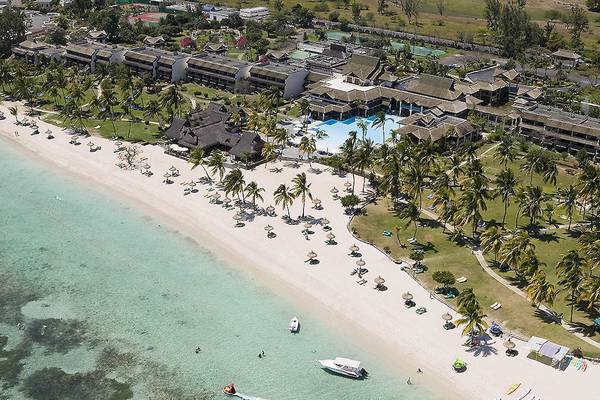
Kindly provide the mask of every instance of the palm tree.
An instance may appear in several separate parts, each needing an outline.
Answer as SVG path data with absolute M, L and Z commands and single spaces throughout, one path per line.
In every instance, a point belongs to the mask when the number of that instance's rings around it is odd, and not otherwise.
M 240 194 L 241 196 L 242 203 L 245 203 L 245 198 L 244 194 L 245 182 L 242 171 L 238 168 L 237 168 L 230 171 L 223 179 L 223 187 L 225 191 L 226 195 L 232 194 L 240 199 Z
M 311 166 L 312 168 L 311 157 L 310 157 L 316 150 L 316 141 L 314 137 L 303 136 L 299 144 L 299 149 L 302 154 L 306 155 L 309 162 L 309 166 Z
M 600 184 L 600 170 L 590 163 L 589 162 L 582 170 L 578 177 L 577 188 L 582 202 L 581 206 L 583 211 L 584 218 L 586 213 L 588 203 L 597 195 Z
M 496 155 L 506 170 L 509 161 L 514 161 L 516 155 L 515 154 L 513 143 L 514 141 L 512 136 L 505 133 L 501 135 L 501 139 L 495 151 Z
M 520 281 L 525 281 L 525 275 L 522 268 L 523 264 L 523 260 L 530 258 L 531 254 L 535 254 L 535 245 L 532 243 L 528 233 L 524 230 L 519 230 L 519 231 L 511 233 L 501 246 L 499 254 L 499 260 L 500 262 L 509 266 L 514 270 L 517 276 Z
M 408 167 L 404 172 L 403 177 L 404 183 L 403 188 L 407 193 L 418 205 L 420 210 L 422 207 L 422 196 L 425 184 L 426 172 L 422 163 L 417 160 L 413 159 Z
M 567 214 L 568 218 L 568 230 L 571 230 L 571 226 L 574 212 L 577 206 L 577 200 L 578 192 L 572 184 L 565 188 L 559 188 L 558 193 L 558 201 L 560 205 L 564 208 Z
M 261 156 L 266 160 L 265 164 L 265 168 L 266 168 L 269 161 L 276 159 L 277 155 L 277 151 L 274 143 L 270 143 L 268 142 L 263 144 L 263 146 L 261 150 Z
M 360 142 L 356 158 L 356 166 L 359 170 L 363 176 L 362 189 L 363 194 L 365 190 L 366 173 L 366 169 L 374 165 L 374 159 L 375 148 L 374 141 L 370 138 Z
M 256 201 L 257 199 L 261 201 L 261 202 L 264 200 L 261 194 L 261 193 L 265 191 L 265 189 L 261 187 L 260 188 L 254 180 L 246 185 L 245 190 L 246 195 L 252 200 L 252 204 L 255 209 L 256 207 Z
M 573 315 L 574 307 L 579 297 L 581 291 L 585 271 L 587 267 L 587 261 L 578 254 L 577 250 L 571 250 L 563 256 L 556 266 L 556 272 L 559 279 L 558 284 L 562 286 L 565 290 L 569 291 L 569 299 L 571 307 L 570 316 L 570 322 L 573 322 Z
M 15 117 L 15 121 L 17 124 L 19 123 L 18 118 L 18 108 L 15 104 L 15 106 L 10 106 L 8 109 L 10 114 Z
M 476 235 L 478 226 L 482 219 L 481 211 L 487 211 L 487 201 L 493 196 L 489 189 L 486 181 L 481 174 L 467 180 L 463 189 L 463 192 L 460 198 L 460 220 L 464 223 L 471 222 L 473 235 Z
M 541 303 L 546 303 L 551 306 L 553 304 L 556 294 L 555 286 L 547 281 L 546 274 L 543 269 L 539 269 L 532 277 L 527 287 L 527 297 L 538 309 Z
M 521 166 L 521 170 L 529 174 L 529 183 L 531 186 L 533 177 L 533 173 L 542 173 L 544 169 L 545 157 L 544 150 L 538 147 L 531 147 L 525 156 L 523 164 Z
M 596 304 L 600 301 L 600 277 L 589 275 L 584 281 L 582 291 L 582 296 L 584 300 L 588 303 L 588 310 L 594 308 Z
M 514 175 L 511 169 L 504 169 L 495 176 L 494 183 L 496 187 L 495 190 L 495 194 L 499 195 L 502 200 L 504 207 L 503 212 L 502 225 L 504 228 L 508 208 L 510 204 L 511 197 L 515 194 L 515 188 L 518 183 L 518 179 Z
M 368 130 L 368 122 L 364 119 L 360 118 L 356 120 L 357 127 L 361 130 L 362 136 L 362 141 L 364 142 L 366 138 L 366 133 Z
M 517 201 L 519 204 L 520 209 L 525 216 L 529 217 L 529 225 L 532 226 L 536 224 L 539 217 L 543 216 L 543 210 L 542 206 L 544 201 L 546 201 L 548 197 L 539 186 L 531 187 L 533 186 L 527 186 L 523 191 L 522 195 L 517 197 Z
M 222 182 L 225 171 L 225 158 L 222 152 L 218 151 L 213 151 L 210 156 L 208 162 L 208 166 L 210 167 L 210 171 L 212 175 L 219 174 L 219 182 Z
M 192 164 L 191 170 L 195 169 L 196 167 L 201 166 L 208 180 L 211 181 L 211 178 L 205 166 L 207 162 L 205 158 L 206 154 L 203 149 L 195 148 L 191 153 L 188 162 Z
M 456 320 L 457 326 L 465 325 L 462 332 L 462 335 L 471 335 L 477 332 L 484 332 L 488 325 L 485 319 L 486 315 L 482 311 L 479 302 L 472 289 L 465 289 L 458 297 L 459 311 L 462 315 L 462 317 Z
M 387 121 L 392 121 L 389 117 L 388 119 L 386 115 L 383 111 L 379 111 L 381 112 L 376 113 L 375 118 L 372 123 L 372 128 L 377 128 L 381 127 L 382 131 L 382 143 L 385 143 L 385 125 Z
M 349 166 L 352 177 L 352 194 L 354 194 L 355 180 L 355 160 L 357 140 L 357 131 L 350 131 L 348 134 L 348 138 L 344 141 L 340 148 L 342 154 L 345 159 L 346 164 Z
M 170 86 L 161 94 L 160 99 L 161 104 L 166 108 L 171 110 L 175 110 L 177 115 L 181 115 L 181 106 L 184 100 L 183 96 L 180 92 L 179 88 L 179 84 L 176 82 Z
M 274 192 L 274 200 L 276 205 L 281 204 L 283 209 L 287 209 L 288 218 L 291 219 L 290 211 L 290 207 L 293 203 L 295 198 L 294 194 L 291 192 L 285 184 L 281 184 Z
M 156 118 L 160 128 L 162 125 L 162 109 L 159 103 L 156 99 L 150 99 L 144 108 L 144 116 L 148 119 L 152 119 Z
M 496 262 L 498 254 L 503 244 L 505 235 L 502 231 L 495 226 L 489 226 L 481 235 L 481 244 L 482 250 L 486 253 L 491 251 L 494 255 L 494 262 Z
M 305 215 L 305 206 L 306 198 L 312 199 L 312 194 L 310 190 L 311 184 L 307 183 L 306 173 L 302 172 L 302 173 L 296 175 L 292 180 L 293 185 L 294 185 L 292 189 L 292 193 L 295 198 L 300 197 L 302 204 L 302 219 Z
M 418 223 L 420 219 L 420 210 L 418 206 L 413 202 L 408 202 L 398 213 L 399 217 L 407 220 L 405 228 L 407 228 L 410 224 L 414 224 L 414 229 L 413 238 L 416 240 L 417 231 L 418 227 Z

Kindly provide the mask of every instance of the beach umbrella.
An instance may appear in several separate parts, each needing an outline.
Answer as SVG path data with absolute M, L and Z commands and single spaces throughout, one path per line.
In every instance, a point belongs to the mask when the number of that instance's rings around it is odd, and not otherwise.
M 339 192 L 337 188 L 333 187 L 330 191 L 330 193 L 334 194 L 334 195 L 338 193 Z
M 87 146 L 92 147 L 94 146 L 94 143 L 90 141 L 90 142 L 87 143 Z
M 326 236 L 329 240 L 333 240 L 335 237 L 336 236 L 332 233 L 328 233 Z
M 452 320 L 453 318 L 453 316 L 447 312 L 442 315 L 442 319 L 448 322 Z
M 356 261 L 356 265 L 360 266 L 358 267 L 363 267 L 366 263 L 362 258 Z
M 346 188 L 346 190 L 350 190 L 350 187 L 353 185 L 348 181 L 347 180 L 344 184 L 344 185 Z
M 220 194 L 215 192 L 211 197 L 212 197 L 212 199 L 216 201 L 217 200 L 222 196 Z
M 307 255 L 307 258 L 311 260 L 317 257 L 317 255 L 314 251 L 310 251 Z
M 321 224 L 324 226 L 326 226 L 331 222 L 327 219 L 325 218 L 321 220 Z
M 244 218 L 243 217 L 240 213 L 236 213 L 233 217 L 233 219 L 239 222 L 240 221 Z
M 304 224 L 304 228 L 308 230 L 308 229 L 312 228 L 312 224 L 308 222 Z
M 380 285 L 384 283 L 385 283 L 385 279 L 380 276 L 378 276 L 378 277 L 374 279 L 374 283 L 378 285 Z
M 266 209 L 266 210 L 268 214 L 272 214 L 275 210 L 275 208 L 271 205 L 269 205 Z
M 163 175 L 166 179 L 167 179 L 171 177 L 171 174 L 167 172 Z
M 402 297 L 405 301 L 408 301 L 413 299 L 413 295 L 409 292 L 407 292 L 403 294 Z
M 223 203 L 228 204 L 232 201 L 232 199 L 228 197 L 226 197 L 223 199 Z
M 149 164 L 147 164 L 147 163 L 143 165 L 143 169 L 150 169 L 151 168 Z
M 516 344 L 509 338 L 508 340 L 503 343 L 504 347 L 505 347 L 509 350 L 513 350 L 516 346 Z
M 355 253 L 359 251 L 359 247 L 355 244 L 351 245 L 353 246 L 350 246 L 349 250 L 353 253 Z
M 47 135 L 51 135 L 52 133 L 52 132 L 49 128 L 46 132 Z
M 270 225 L 268 225 L 264 227 L 264 230 L 268 232 L 271 232 L 274 228 Z
M 122 146 L 123 143 L 120 141 L 116 141 L 115 144 L 115 146 L 119 147 Z
M 190 181 L 188 184 L 189 186 L 193 188 L 194 186 L 195 188 L 196 184 L 194 181 Z
M 172 165 L 169 169 L 169 171 L 173 172 L 177 171 L 177 168 L 173 166 Z

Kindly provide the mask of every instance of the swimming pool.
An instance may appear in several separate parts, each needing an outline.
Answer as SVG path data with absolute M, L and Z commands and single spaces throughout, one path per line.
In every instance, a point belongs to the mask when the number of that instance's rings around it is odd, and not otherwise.
M 354 117 L 341 121 L 332 119 L 317 123 L 310 128 L 322 130 L 329 135 L 325 138 L 317 141 L 317 148 L 321 150 L 333 153 L 338 152 L 340 146 L 347 138 L 349 132 L 354 130 L 358 133 L 357 138 L 362 139 L 362 132 L 358 125 L 358 121 L 361 117 Z M 368 123 L 368 129 L 365 136 L 371 139 L 377 144 L 382 144 L 382 127 L 373 127 L 372 124 L 376 117 L 372 116 L 363 119 Z M 385 132 L 386 140 L 389 136 L 391 131 L 397 129 L 400 125 L 401 117 L 394 115 L 385 115 L 389 119 L 385 125 Z

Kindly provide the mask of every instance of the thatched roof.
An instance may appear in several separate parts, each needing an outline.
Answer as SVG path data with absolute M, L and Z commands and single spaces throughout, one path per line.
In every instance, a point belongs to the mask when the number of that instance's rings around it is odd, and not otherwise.
M 362 80 L 371 80 L 375 78 L 380 69 L 380 58 L 365 55 L 353 54 L 349 63 L 346 64 L 342 72 L 345 75 L 351 75 L 357 77 Z

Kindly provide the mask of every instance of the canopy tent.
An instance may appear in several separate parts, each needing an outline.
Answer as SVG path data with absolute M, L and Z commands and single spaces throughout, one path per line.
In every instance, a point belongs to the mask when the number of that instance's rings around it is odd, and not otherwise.
M 570 349 L 566 347 L 553 343 L 546 339 L 533 336 L 528 342 L 527 345 L 530 351 L 534 352 L 538 355 L 545 357 L 551 360 L 552 364 L 560 363 L 566 356 Z
M 600 329 L 600 317 L 599 317 L 593 320 L 593 322 L 594 326 L 599 329 Z
M 172 144 L 170 145 L 169 146 L 170 150 L 177 152 L 187 152 L 189 149 L 185 147 L 177 145 L 178 144 Z

